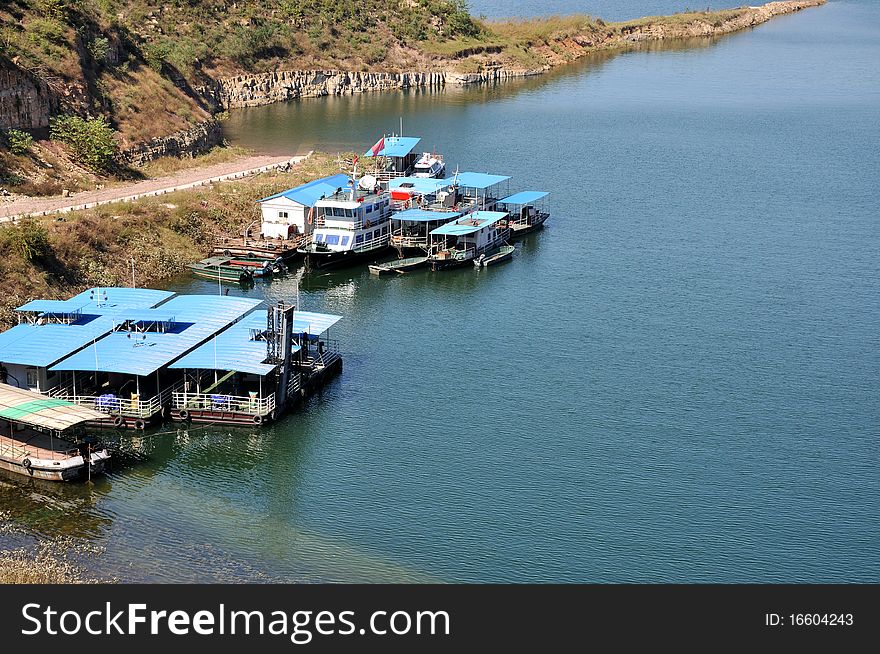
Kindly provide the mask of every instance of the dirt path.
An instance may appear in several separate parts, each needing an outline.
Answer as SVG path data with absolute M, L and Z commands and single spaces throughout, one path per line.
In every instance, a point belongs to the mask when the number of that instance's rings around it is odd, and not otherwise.
M 256 155 L 246 157 L 233 161 L 189 170 L 185 170 L 166 176 L 102 190 L 81 192 L 69 197 L 56 196 L 41 198 L 25 198 L 6 203 L 0 202 L 0 223 L 12 221 L 27 216 L 52 214 L 87 208 L 113 202 L 133 200 L 145 196 L 160 195 L 174 191 L 231 179 L 236 179 L 286 165 L 298 163 L 310 155 L 290 157 Z

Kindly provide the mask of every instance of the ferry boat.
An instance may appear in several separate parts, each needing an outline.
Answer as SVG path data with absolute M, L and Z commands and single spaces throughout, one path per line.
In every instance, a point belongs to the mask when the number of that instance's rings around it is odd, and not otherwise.
M 430 265 L 433 270 L 441 270 L 461 266 L 478 259 L 482 254 L 487 253 L 506 243 L 509 233 L 507 212 L 491 211 L 476 211 L 434 229 L 431 233 L 429 256 Z
M 5 384 L 0 384 L 0 469 L 30 477 L 52 481 L 67 481 L 89 477 L 102 473 L 111 456 L 97 439 L 82 433 L 81 426 L 103 416 L 94 410 L 66 401 L 47 398 L 39 393 Z
M 350 190 L 341 190 L 316 202 L 314 210 L 314 226 L 309 244 L 300 249 L 305 258 L 306 267 L 313 270 L 340 268 L 362 261 L 378 258 L 389 248 L 391 209 L 390 193 L 377 188 L 375 177 L 365 176 L 357 186 L 352 179 L 349 184 Z

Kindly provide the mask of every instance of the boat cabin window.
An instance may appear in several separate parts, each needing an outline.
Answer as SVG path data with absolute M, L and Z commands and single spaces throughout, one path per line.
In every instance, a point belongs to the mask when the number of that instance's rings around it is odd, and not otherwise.
M 380 237 L 381 233 L 380 229 L 376 229 L 373 233 L 373 237 L 376 238 Z
M 329 245 L 338 245 L 340 237 L 336 234 L 326 234 L 324 242 Z
M 360 244 L 363 242 L 364 238 L 362 234 L 360 234 L 356 236 L 355 244 Z
M 387 225 L 382 228 L 382 233 L 383 235 L 388 233 L 388 229 L 389 229 Z
M 343 236 L 341 240 L 341 245 L 343 246 L 347 246 L 349 242 L 350 237 L 348 236 Z
M 38 376 L 36 368 L 28 368 L 26 372 L 27 378 L 27 383 L 28 387 L 32 388 L 36 388 L 38 385 Z
M 317 234 L 315 234 L 314 238 L 315 242 L 323 242 L 324 235 L 319 233 Z

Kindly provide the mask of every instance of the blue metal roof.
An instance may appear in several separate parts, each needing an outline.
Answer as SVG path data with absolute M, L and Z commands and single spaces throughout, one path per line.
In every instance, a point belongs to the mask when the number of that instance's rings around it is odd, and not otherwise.
M 132 333 L 121 331 L 111 333 L 52 367 L 52 370 L 96 371 L 123 373 L 144 376 L 152 374 L 210 338 L 214 334 L 235 322 L 260 304 L 259 300 L 225 296 L 178 295 L 156 309 L 157 317 L 175 316 L 175 328 L 165 332 Z
M 348 188 L 350 179 L 347 175 L 339 173 L 335 175 L 315 180 L 294 188 L 266 197 L 256 202 L 260 203 L 281 197 L 286 198 L 304 206 L 313 207 L 317 201 L 323 197 L 333 195 L 340 188 Z
M 442 179 L 409 177 L 400 177 L 390 180 L 389 185 L 389 189 L 399 189 L 410 190 L 423 195 L 435 194 L 439 191 L 452 185 L 452 179 Z
M 66 301 L 33 301 L 19 307 L 18 311 L 37 312 L 43 315 L 73 314 L 80 310 L 83 315 L 69 324 L 36 324 L 22 323 L 0 334 L 0 362 L 37 367 L 48 367 L 105 335 L 113 329 L 114 317 L 123 311 L 153 306 L 174 295 L 173 293 L 148 289 L 102 288 L 90 289 Z M 95 301 L 100 296 L 101 302 Z
M 119 309 L 130 308 L 150 308 L 173 296 L 172 292 L 149 289 L 114 287 L 96 287 L 82 292 L 67 300 L 34 300 L 18 307 L 16 311 L 61 314 L 67 314 L 79 312 L 100 315 L 111 313 Z
M 489 173 L 465 172 L 457 174 L 457 183 L 459 187 L 478 189 L 485 189 L 510 179 L 510 176 L 487 174 Z
M 265 340 L 253 340 L 252 331 L 257 330 L 261 333 L 267 329 L 267 310 L 257 310 L 218 334 L 168 367 L 175 369 L 212 370 L 233 371 L 264 376 L 276 368 L 277 364 L 264 364 L 267 354 L 267 344 Z M 292 352 L 299 351 L 299 346 L 293 345 Z
M 420 142 L 420 138 L 414 137 L 406 137 L 390 136 L 384 138 L 384 147 L 374 156 L 394 157 L 406 157 L 416 146 Z M 364 156 L 371 157 L 373 156 L 372 148 L 365 152 Z
M 522 205 L 530 204 L 545 197 L 549 194 L 548 192 L 528 191 L 524 191 L 509 196 L 499 201 L 500 203 Z
M 448 222 L 462 215 L 456 212 L 433 211 L 418 209 L 409 209 L 392 215 L 392 220 L 408 221 L 413 222 L 419 222 L 442 221 Z
M 295 311 L 293 329 L 294 333 L 301 333 L 305 331 L 310 335 L 317 336 L 325 332 L 343 318 L 336 315 L 299 311 Z
M 508 217 L 508 212 L 478 211 L 466 215 L 454 221 L 441 226 L 431 231 L 431 235 L 438 235 L 461 236 L 473 233 L 490 226 L 507 217 Z

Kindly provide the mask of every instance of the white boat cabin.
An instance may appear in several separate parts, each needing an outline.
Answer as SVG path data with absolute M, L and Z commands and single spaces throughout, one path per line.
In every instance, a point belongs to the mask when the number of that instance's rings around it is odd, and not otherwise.
M 481 254 L 505 243 L 509 233 L 508 212 L 486 211 L 475 211 L 441 226 L 430 232 L 430 256 L 435 265 L 459 265 L 475 258 Z
M 314 221 L 314 208 L 317 201 L 323 197 L 330 196 L 345 188 L 349 179 L 344 173 L 315 180 L 308 183 L 259 200 L 261 211 L 261 233 L 264 238 L 291 240 L 301 235 L 309 235 Z M 312 222 L 308 221 L 311 214 Z
M 317 214 L 311 240 L 312 246 L 316 249 L 341 252 L 346 250 L 365 251 L 387 246 L 390 237 L 391 199 L 387 192 L 369 192 L 358 189 L 353 194 L 350 190 L 337 193 L 330 197 L 317 201 L 315 209 Z

